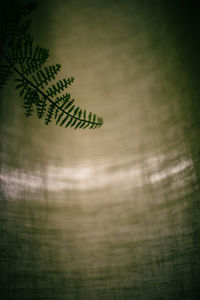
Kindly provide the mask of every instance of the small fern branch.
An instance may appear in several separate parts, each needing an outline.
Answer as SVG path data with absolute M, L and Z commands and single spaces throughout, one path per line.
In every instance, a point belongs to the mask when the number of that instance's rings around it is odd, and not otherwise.
M 46 76 L 48 72 L 46 70 L 46 75 L 38 77 L 39 84 L 37 85 L 28 79 L 15 65 L 4 52 L 0 49 L 1 54 L 13 70 L 21 77 L 17 79 L 18 83 L 16 88 L 20 89 L 20 96 L 24 96 L 24 106 L 26 110 L 26 116 L 32 115 L 33 109 L 33 104 L 35 104 L 40 118 L 43 118 L 46 108 L 46 101 L 50 102 L 46 118 L 45 119 L 45 124 L 49 124 L 54 114 L 55 118 L 57 118 L 56 124 L 67 127 L 69 126 L 77 128 L 97 128 L 103 125 L 103 120 L 99 117 L 96 122 L 96 115 L 89 112 L 88 120 L 86 116 L 86 112 L 84 109 L 83 118 L 81 118 L 82 112 L 79 107 L 75 107 L 74 103 L 74 99 L 70 100 L 70 95 L 66 94 L 62 97 L 56 99 L 54 102 L 51 97 L 62 91 L 70 85 L 74 81 L 73 77 L 67 80 L 65 79 L 61 80 L 51 87 L 47 89 L 47 93 L 39 88 L 39 86 L 42 86 L 41 82 L 44 83 L 41 77 L 46 80 Z M 60 101 L 63 104 L 59 105 Z M 42 98 L 42 105 L 40 98 Z M 60 112 L 59 117 L 58 112 Z
M 44 116 L 46 111 L 47 103 L 46 98 L 42 98 L 41 100 L 40 98 L 37 104 L 37 114 L 39 119 L 42 119 Z
M 13 45 L 11 48 L 10 54 L 8 54 L 8 58 L 10 62 L 14 65 L 15 65 L 19 64 L 22 72 L 23 74 L 28 75 L 33 72 L 34 72 L 40 68 L 46 61 L 49 56 L 48 50 L 37 46 L 33 52 L 33 40 L 29 38 L 27 40 L 18 44 Z
M 36 93 L 35 93 L 29 88 L 28 88 L 24 96 L 24 103 L 23 107 L 25 108 L 25 115 L 26 117 L 30 117 L 32 115 L 33 111 L 34 111 L 33 106 L 35 102 L 35 98 L 37 97 Z
M 51 97 L 55 96 L 61 92 L 65 90 L 64 89 L 71 85 L 74 81 L 74 77 L 71 77 L 71 78 L 60 80 L 54 85 L 53 85 L 46 90 L 47 95 Z
M 60 71 L 61 67 L 61 65 L 59 64 L 55 65 L 54 65 L 43 68 L 45 69 L 40 69 L 39 71 L 32 75 L 32 78 L 35 83 L 37 87 L 42 87 L 40 88 L 44 89 L 52 79 L 55 79 L 55 75 Z
M 54 113 L 55 107 L 56 109 L 55 103 L 50 103 L 47 115 L 45 119 L 45 125 L 48 125 L 52 118 Z
M 64 79 L 51 83 L 56 77 L 61 67 L 59 64 L 43 67 L 49 56 L 48 50 L 39 46 L 33 47 L 33 38 L 27 33 L 31 23 L 31 20 L 22 20 L 35 8 L 36 3 L 29 0 L 28 4 L 24 4 L 20 1 L 16 0 L 5 0 L 2 5 L 3 9 L 0 13 L 1 28 L 0 39 L 0 88 L 4 86 L 13 73 L 17 75 L 15 79 L 16 84 L 16 88 L 19 92 L 19 96 L 23 98 L 24 102 L 23 106 L 25 110 L 25 116 L 30 117 L 36 107 L 36 112 L 39 119 L 44 119 L 47 126 L 54 118 L 58 125 L 67 127 L 69 126 L 75 129 L 80 128 L 98 128 L 103 124 L 103 120 L 92 113 L 87 114 L 86 110 L 83 110 L 75 105 L 75 100 L 71 98 L 69 93 L 64 93 L 65 89 L 69 87 L 74 81 L 74 77 Z

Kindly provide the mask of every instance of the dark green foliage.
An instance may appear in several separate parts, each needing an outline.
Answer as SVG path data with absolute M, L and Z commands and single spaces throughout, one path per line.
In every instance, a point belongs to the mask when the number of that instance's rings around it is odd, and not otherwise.
M 52 102 L 49 106 L 47 114 L 45 120 L 45 124 L 48 125 L 49 121 L 50 123 L 53 116 L 55 108 L 55 104 L 53 103 Z
M 38 98 L 37 110 L 37 114 L 39 119 L 42 119 L 44 117 L 46 110 L 47 105 L 46 100 L 46 98 L 42 98 L 41 100 L 38 96 L 39 100 Z
M 12 71 L 10 66 L 8 65 L 0 65 L 0 88 L 2 88 L 7 82 L 9 78 L 12 75 Z
M 45 69 L 40 69 L 39 71 L 32 75 L 32 78 L 34 83 L 37 87 L 41 87 L 43 89 L 48 85 L 48 81 L 49 82 L 53 79 L 55 79 L 55 75 L 57 74 L 61 67 L 61 65 L 57 64 L 58 65 L 54 65 L 47 67 L 43 68 Z
M 94 129 L 102 126 L 103 120 L 90 112 L 88 116 L 86 111 L 75 105 L 75 100 L 71 98 L 70 94 L 64 91 L 74 82 L 74 77 L 66 78 L 56 81 L 56 77 L 61 68 L 60 64 L 48 66 L 44 66 L 49 56 L 49 51 L 39 46 L 34 46 L 32 39 L 27 32 L 30 25 L 30 20 L 23 21 L 23 18 L 35 8 L 35 4 L 31 2 L 23 7 L 18 1 L 10 0 L 3 5 L 4 9 L 3 17 L 8 19 L 3 24 L 3 30 L 0 36 L 1 47 L 0 50 L 0 88 L 6 84 L 10 76 L 14 73 L 16 76 L 15 80 L 16 84 L 16 89 L 19 90 L 19 96 L 23 98 L 24 103 L 23 106 L 25 110 L 25 116 L 28 117 L 32 115 L 35 109 L 37 115 L 39 119 L 44 119 L 46 126 L 54 119 L 58 125 L 67 127 L 69 126 L 75 129 L 80 128 L 84 128 Z
M 36 46 L 34 50 L 33 49 L 33 41 L 29 36 L 25 41 L 15 44 L 10 47 L 10 53 L 8 53 L 8 58 L 10 63 L 14 65 L 19 65 L 19 69 L 22 74 L 27 76 L 28 75 L 37 71 L 46 61 L 49 56 L 49 51 L 46 49 L 41 48 L 40 46 Z
M 37 97 L 35 93 L 29 88 L 28 88 L 24 96 L 24 106 L 23 106 L 25 109 L 25 116 L 28 117 L 32 115 L 34 108 L 33 110 L 33 105 L 35 102 L 35 97 Z
M 28 15 L 35 9 L 37 3 L 29 1 L 30 2 L 24 5 L 22 1 L 14 0 L 7 0 L 5 1 L 1 1 L 0 4 L 1 5 L 0 10 L 1 31 L 0 40 L 1 47 L 5 48 L 10 46 L 20 41 L 21 42 L 22 40 L 26 40 L 27 36 L 28 36 L 27 31 L 30 25 L 30 20 L 25 20 L 24 22 L 24 18 Z
M 60 80 L 55 84 L 54 84 L 46 90 L 47 95 L 52 97 L 62 92 L 66 88 L 73 83 L 74 79 L 72 76 L 71 78 Z

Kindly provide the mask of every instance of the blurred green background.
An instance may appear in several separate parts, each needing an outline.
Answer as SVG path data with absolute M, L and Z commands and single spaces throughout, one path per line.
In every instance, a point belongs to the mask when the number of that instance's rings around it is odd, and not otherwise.
M 62 67 L 61 77 L 75 76 L 75 81 L 69 90 L 78 105 L 103 117 L 105 125 L 99 130 L 77 130 L 61 128 L 52 123 L 46 127 L 37 117 L 25 119 L 21 101 L 16 94 L 12 80 L 1 92 L 0 131 L 1 136 L 0 149 L 1 170 L 0 231 L 0 289 L 1 299 L 25 299 L 110 300 L 199 299 L 200 260 L 199 211 L 200 150 L 199 53 L 200 49 L 198 7 L 194 1 L 176 1 L 68 0 L 47 1 L 41 0 L 31 16 L 32 21 L 31 30 L 35 43 L 51 50 L 48 64 L 60 63 Z

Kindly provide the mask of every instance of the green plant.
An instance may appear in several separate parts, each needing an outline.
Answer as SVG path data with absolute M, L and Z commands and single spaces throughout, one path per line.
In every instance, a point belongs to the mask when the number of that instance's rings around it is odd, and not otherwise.
M 63 79 L 56 82 L 52 83 L 61 68 L 60 64 L 48 66 L 44 66 L 49 56 L 49 51 L 39 46 L 34 47 L 33 39 L 27 32 L 30 25 L 30 20 L 23 20 L 37 5 L 33 2 L 23 5 L 16 1 L 10 0 L 3 4 L 2 12 L 5 19 L 2 23 L 2 31 L 0 35 L 0 41 L 1 45 L 0 50 L 1 57 L 0 62 L 0 89 L 4 86 L 12 74 L 15 74 L 16 89 L 19 90 L 19 96 L 23 98 L 23 106 L 25 110 L 25 116 L 30 117 L 35 109 L 39 119 L 44 119 L 47 126 L 54 118 L 57 124 L 61 126 L 79 128 L 86 128 L 93 129 L 101 127 L 103 123 L 102 118 L 98 117 L 93 113 L 88 113 L 75 105 L 71 95 L 64 90 L 73 83 L 74 78 Z

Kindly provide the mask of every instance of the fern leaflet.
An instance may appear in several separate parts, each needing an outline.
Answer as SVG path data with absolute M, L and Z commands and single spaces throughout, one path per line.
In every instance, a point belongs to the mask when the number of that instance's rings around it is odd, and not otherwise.
M 75 100 L 71 98 L 70 94 L 64 91 L 74 82 L 74 77 L 66 78 L 53 83 L 62 66 L 58 64 L 47 66 L 43 66 L 46 62 L 49 56 L 49 51 L 39 46 L 34 47 L 32 39 L 27 32 L 30 25 L 30 20 L 23 22 L 21 20 L 34 9 L 35 5 L 33 1 L 25 6 L 21 6 L 17 1 L 15 7 L 13 2 L 12 10 L 8 8 L 6 4 L 7 10 L 4 15 L 10 18 L 8 24 L 5 24 L 4 33 L 0 35 L 1 46 L 0 51 L 0 88 L 4 86 L 12 74 L 15 74 L 16 89 L 19 90 L 19 96 L 23 98 L 24 102 L 23 106 L 25 110 L 25 116 L 28 117 L 32 115 L 35 107 L 38 119 L 43 119 L 47 126 L 54 118 L 57 125 L 68 127 L 94 129 L 102 126 L 103 122 L 102 118 L 98 117 L 91 112 L 87 115 L 86 111 L 75 105 Z

